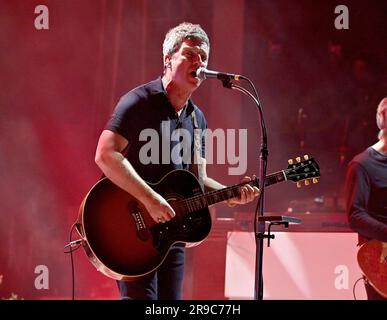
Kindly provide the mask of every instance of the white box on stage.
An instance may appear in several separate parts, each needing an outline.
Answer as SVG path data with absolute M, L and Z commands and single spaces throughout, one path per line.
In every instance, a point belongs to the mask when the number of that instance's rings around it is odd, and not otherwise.
M 275 239 L 270 240 L 270 247 L 267 247 L 267 240 L 264 241 L 263 256 L 263 263 L 264 299 L 286 300 L 290 299 L 353 300 L 353 288 L 357 279 L 361 278 L 361 273 L 356 261 L 357 247 L 357 234 L 350 232 L 341 233 L 317 232 L 273 232 Z M 229 232 L 227 243 L 225 289 L 225 296 L 231 299 L 253 299 L 254 293 L 256 248 L 255 243 L 254 232 Z M 361 300 L 367 299 L 362 279 L 355 286 L 356 299 Z

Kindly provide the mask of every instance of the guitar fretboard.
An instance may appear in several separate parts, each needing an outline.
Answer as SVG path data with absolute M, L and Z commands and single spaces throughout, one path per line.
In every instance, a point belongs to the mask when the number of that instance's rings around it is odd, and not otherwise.
M 255 186 L 259 187 L 259 180 L 258 178 L 246 183 L 242 183 L 238 184 L 218 190 L 213 191 L 200 195 L 199 195 L 182 200 L 179 205 L 183 206 L 186 211 L 190 212 L 194 212 L 205 208 L 210 205 L 215 204 L 219 202 L 225 201 L 232 198 L 240 196 L 241 189 L 244 185 L 248 184 L 253 187 Z M 280 171 L 266 176 L 265 182 L 265 186 L 267 186 L 280 182 L 287 180 L 284 171 Z

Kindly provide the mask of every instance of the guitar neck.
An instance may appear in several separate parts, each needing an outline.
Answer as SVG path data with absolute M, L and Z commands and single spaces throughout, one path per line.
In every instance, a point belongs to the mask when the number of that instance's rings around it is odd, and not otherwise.
M 213 191 L 200 195 L 185 199 L 184 201 L 189 211 L 195 211 L 200 210 L 214 204 L 236 197 L 240 196 L 241 189 L 244 185 L 248 184 L 253 187 L 259 187 L 259 178 L 252 180 L 248 183 L 242 183 L 238 184 L 218 190 Z M 286 180 L 286 176 L 283 170 L 269 175 L 265 177 L 265 186 L 269 186 Z

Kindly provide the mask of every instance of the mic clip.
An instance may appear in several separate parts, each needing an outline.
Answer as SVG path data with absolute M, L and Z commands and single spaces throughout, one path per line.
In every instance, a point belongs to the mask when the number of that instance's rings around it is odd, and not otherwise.
M 232 86 L 231 77 L 227 76 L 223 76 L 225 77 L 221 77 L 220 80 L 222 81 L 223 87 L 230 89 L 232 88 Z

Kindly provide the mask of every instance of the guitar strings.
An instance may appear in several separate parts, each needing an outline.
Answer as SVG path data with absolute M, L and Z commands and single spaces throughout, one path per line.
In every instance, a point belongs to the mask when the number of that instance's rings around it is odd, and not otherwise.
M 230 198 L 240 196 L 240 190 L 241 186 L 245 185 L 247 183 L 243 183 L 236 185 L 219 190 L 215 190 L 207 193 L 198 195 L 185 199 L 179 201 L 173 206 L 179 209 L 187 209 L 190 211 L 195 211 L 200 209 L 208 205 L 210 199 L 213 199 L 215 201 L 220 198 L 221 199 L 226 200 Z M 250 181 L 249 184 L 254 181 Z M 227 196 L 223 196 L 226 194 L 227 192 Z M 200 205 L 197 207 L 198 203 Z M 229 195 L 232 194 L 232 196 Z

